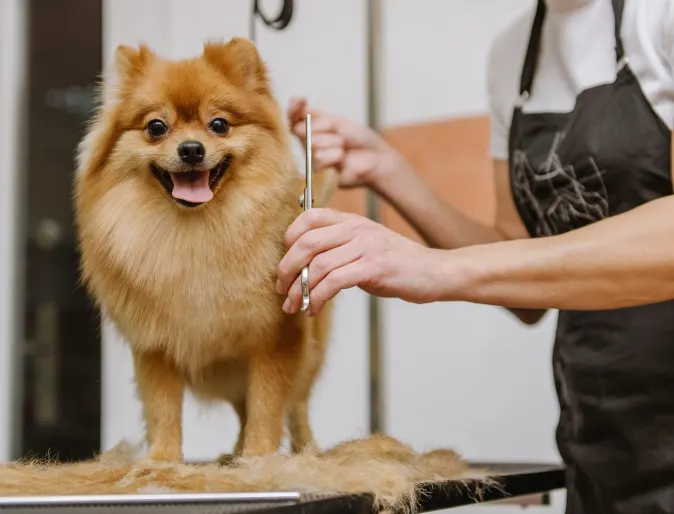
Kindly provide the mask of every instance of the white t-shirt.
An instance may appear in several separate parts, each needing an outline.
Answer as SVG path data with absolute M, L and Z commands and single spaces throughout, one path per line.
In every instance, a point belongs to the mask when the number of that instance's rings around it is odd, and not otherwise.
M 554 12 L 548 9 L 545 16 L 538 64 L 535 74 L 530 96 L 523 108 L 523 112 L 568 112 L 573 109 L 576 97 L 582 90 L 604 83 L 614 82 L 616 75 L 614 20 L 611 0 L 587 0 L 586 5 L 570 11 Z M 674 0 L 625 0 L 622 27 L 622 35 L 625 53 L 646 97 L 668 127 L 674 126 Z M 491 154 L 496 159 L 507 159 L 509 130 L 513 109 L 519 97 L 519 84 L 535 11 L 535 0 L 531 0 L 533 6 L 497 36 L 490 52 L 488 66 L 488 90 L 491 119 Z

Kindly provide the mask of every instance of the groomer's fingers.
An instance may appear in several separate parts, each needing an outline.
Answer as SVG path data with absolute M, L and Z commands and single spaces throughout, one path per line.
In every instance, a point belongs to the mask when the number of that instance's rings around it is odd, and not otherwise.
M 333 116 L 327 115 L 319 115 L 312 119 L 312 137 L 313 137 L 321 133 L 336 133 L 336 128 Z M 306 133 L 306 125 L 304 117 L 303 117 L 292 125 L 292 129 L 298 138 L 304 140 Z
M 311 291 L 330 273 L 334 270 L 347 265 L 359 259 L 361 255 L 360 248 L 351 241 L 319 254 L 311 260 L 309 267 L 309 289 Z M 292 314 L 298 311 L 302 303 L 301 277 L 298 277 L 293 283 L 288 292 L 287 300 L 284 304 L 284 311 Z
M 340 291 L 361 285 L 368 282 L 371 271 L 365 264 L 363 259 L 358 259 L 352 263 L 334 270 L 329 273 L 314 289 L 310 291 L 310 303 L 309 314 L 314 317 L 321 312 L 326 302 L 334 298 Z
M 337 224 L 357 215 L 345 213 L 331 209 L 318 207 L 307 210 L 301 213 L 288 228 L 284 237 L 284 244 L 289 249 L 302 235 L 310 230 Z
M 299 97 L 297 98 L 292 98 L 289 102 L 287 110 L 287 116 L 290 126 L 292 127 L 306 116 L 307 108 L 307 102 L 306 98 Z
M 290 248 L 278 265 L 278 275 L 276 289 L 279 294 L 287 294 L 290 287 L 300 274 L 303 267 L 307 266 L 315 258 L 322 253 L 345 244 L 353 237 L 343 224 L 338 223 L 310 230 L 302 234 Z
M 340 135 L 336 133 L 332 132 L 324 132 L 314 133 L 312 130 L 312 148 L 315 152 L 317 150 L 344 146 L 344 138 Z
M 345 156 L 345 150 L 339 146 L 334 148 L 322 149 L 316 151 L 313 155 L 313 160 L 314 166 L 318 171 L 329 167 L 335 167 L 340 171 L 343 167 L 343 163 Z
M 321 110 L 314 108 L 308 109 L 308 102 L 306 97 L 293 97 L 289 100 L 288 107 L 286 113 L 289 119 L 295 116 L 298 116 L 302 118 L 308 113 L 310 113 L 314 116 L 319 116 L 324 114 Z

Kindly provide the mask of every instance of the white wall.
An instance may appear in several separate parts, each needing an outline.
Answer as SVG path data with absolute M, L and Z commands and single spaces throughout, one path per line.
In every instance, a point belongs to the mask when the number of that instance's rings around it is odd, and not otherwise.
M 16 398 L 20 390 L 20 376 L 17 372 L 16 343 L 20 337 L 19 297 L 21 268 L 18 258 L 19 239 L 18 194 L 20 188 L 21 140 L 26 92 L 25 87 L 25 26 L 26 21 L 24 3 L 20 0 L 0 0 L 0 462 L 13 458 L 17 443 L 15 426 L 18 422 Z

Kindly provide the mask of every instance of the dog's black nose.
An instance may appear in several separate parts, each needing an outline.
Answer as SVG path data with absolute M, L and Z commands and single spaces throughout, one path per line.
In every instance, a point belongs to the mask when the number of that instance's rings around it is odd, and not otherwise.
M 202 143 L 197 141 L 183 141 L 178 148 L 178 153 L 182 161 L 191 165 L 195 165 L 203 161 L 205 154 L 205 149 Z

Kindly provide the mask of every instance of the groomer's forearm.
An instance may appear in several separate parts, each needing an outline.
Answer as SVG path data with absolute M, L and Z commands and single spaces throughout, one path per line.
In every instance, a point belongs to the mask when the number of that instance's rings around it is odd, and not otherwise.
M 464 215 L 436 196 L 411 169 L 407 168 L 405 163 L 401 163 L 399 172 L 392 176 L 386 177 L 373 185 L 373 189 L 392 205 L 397 211 L 421 236 L 430 247 L 438 249 L 455 249 L 507 240 L 508 238 L 496 228 L 479 223 Z M 523 323 L 532 325 L 538 322 L 545 313 L 545 310 L 509 308 L 509 310 Z
M 587 310 L 619 308 L 640 305 L 674 299 L 674 196 L 654 201 L 628 212 L 562 235 L 545 238 L 510 241 L 461 249 L 438 256 L 440 278 L 446 286 L 439 294 L 441 300 L 458 300 L 516 308 Z
M 477 222 L 464 215 L 436 196 L 412 170 L 401 164 L 400 170 L 383 177 L 371 186 L 374 190 L 396 209 L 411 226 L 418 232 L 428 245 L 434 248 L 453 249 L 505 240 L 505 236 L 496 229 Z

